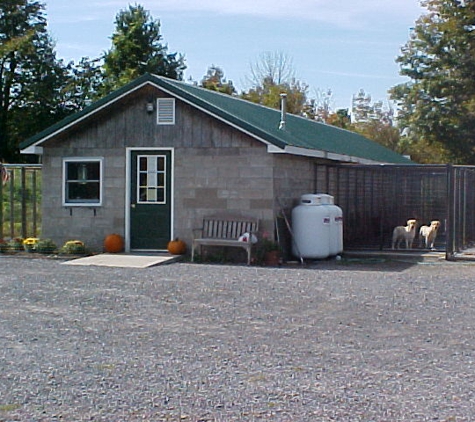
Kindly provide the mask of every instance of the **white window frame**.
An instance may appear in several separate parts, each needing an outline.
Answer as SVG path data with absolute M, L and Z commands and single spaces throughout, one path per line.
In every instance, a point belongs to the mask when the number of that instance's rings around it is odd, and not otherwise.
M 157 125 L 175 125 L 175 98 L 157 98 Z
M 62 202 L 63 206 L 68 207 L 97 207 L 102 206 L 103 198 L 103 194 L 104 164 L 103 166 L 104 158 L 102 157 L 69 157 L 63 158 L 62 181 Z M 67 167 L 68 163 L 73 163 L 76 162 L 99 162 L 99 197 L 97 201 L 72 202 L 68 202 L 66 195 L 67 175 Z
M 137 201 L 136 203 L 144 205 L 166 205 L 167 191 L 167 162 L 166 155 L 156 154 L 153 155 L 149 154 L 144 154 L 142 155 L 137 155 L 137 159 L 136 190 L 136 197 Z M 140 189 L 144 187 L 139 183 L 141 173 L 143 174 L 144 172 L 140 170 L 140 158 L 146 158 L 148 162 L 149 157 L 154 158 L 162 158 L 163 160 L 164 169 L 162 170 L 155 169 L 155 173 L 148 173 L 149 177 L 150 177 L 156 181 L 158 173 L 163 175 L 164 184 L 161 186 L 163 189 L 163 201 L 154 200 L 156 201 L 140 200 Z M 156 182 L 155 185 L 150 185 L 154 188 L 159 188 Z

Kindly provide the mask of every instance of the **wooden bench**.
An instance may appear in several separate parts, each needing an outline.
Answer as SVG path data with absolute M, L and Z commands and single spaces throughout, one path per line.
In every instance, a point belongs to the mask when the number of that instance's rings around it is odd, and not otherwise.
M 191 261 L 193 262 L 196 247 L 200 247 L 200 254 L 202 245 L 203 246 L 241 247 L 247 251 L 247 264 L 250 265 L 252 245 L 250 238 L 248 242 L 238 240 L 241 235 L 247 233 L 256 235 L 258 231 L 258 220 L 253 218 L 236 216 L 208 216 L 203 219 L 202 227 L 193 230 L 193 235 Z

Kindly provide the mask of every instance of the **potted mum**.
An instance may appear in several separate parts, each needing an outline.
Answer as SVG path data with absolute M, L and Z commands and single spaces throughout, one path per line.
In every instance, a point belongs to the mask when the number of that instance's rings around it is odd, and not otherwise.
M 261 253 L 262 262 L 267 266 L 278 266 L 281 262 L 281 257 L 282 255 L 280 245 L 276 242 L 272 240 L 268 237 L 263 237 L 261 241 L 259 246 Z
M 23 240 L 23 247 L 26 252 L 35 252 L 39 239 L 39 238 L 30 237 Z

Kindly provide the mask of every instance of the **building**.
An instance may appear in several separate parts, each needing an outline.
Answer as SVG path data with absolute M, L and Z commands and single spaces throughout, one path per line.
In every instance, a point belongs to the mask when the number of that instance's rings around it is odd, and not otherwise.
M 355 133 L 268 108 L 230 96 L 148 73 L 79 112 L 61 121 L 21 144 L 22 154 L 42 154 L 43 170 L 42 238 L 52 238 L 58 245 L 69 239 L 81 239 L 92 250 L 101 250 L 104 237 L 113 232 L 124 236 L 127 250 L 162 250 L 170 239 L 178 236 L 189 243 L 193 228 L 200 226 L 203 216 L 218 213 L 241 214 L 259 218 L 261 230 L 273 233 L 279 203 L 290 208 L 302 194 L 315 191 L 315 163 L 411 163 L 408 159 Z

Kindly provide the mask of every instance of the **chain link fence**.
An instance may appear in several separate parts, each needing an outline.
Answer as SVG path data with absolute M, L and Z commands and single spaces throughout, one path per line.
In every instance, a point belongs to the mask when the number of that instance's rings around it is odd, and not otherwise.
M 335 203 L 342 208 L 344 217 L 344 241 L 345 249 L 370 249 L 383 250 L 391 248 L 392 232 L 395 226 L 406 225 L 407 219 L 416 219 L 419 225 L 429 224 L 433 219 L 442 222 L 437 237 L 435 249 L 445 251 L 448 259 L 453 258 L 455 254 L 471 247 L 475 240 L 475 167 L 444 165 L 340 165 L 317 165 L 315 175 L 315 191 L 332 195 L 335 199 Z M 414 248 L 420 248 L 420 239 L 416 238 Z

